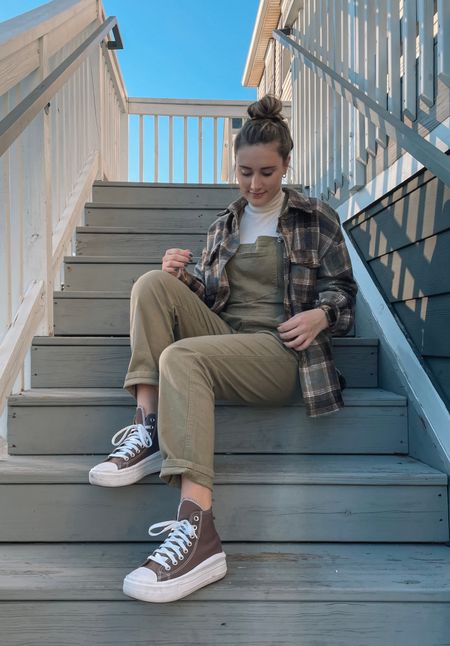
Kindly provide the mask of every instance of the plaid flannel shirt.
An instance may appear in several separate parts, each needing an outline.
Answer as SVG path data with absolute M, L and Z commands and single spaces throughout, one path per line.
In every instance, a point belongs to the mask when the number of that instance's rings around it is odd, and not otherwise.
M 344 336 L 353 325 L 355 299 L 357 287 L 353 277 L 350 259 L 343 237 L 337 213 L 326 203 L 316 198 L 309 198 L 290 188 L 283 187 L 285 198 L 278 222 L 277 232 L 284 242 L 284 310 L 286 320 L 297 313 L 325 304 L 332 308 L 335 322 L 319 334 L 306 350 L 299 351 L 299 374 L 304 402 L 308 416 L 317 416 L 339 410 L 343 405 L 339 381 L 332 354 L 331 335 Z M 206 246 L 192 274 L 184 270 L 179 278 L 206 303 L 211 310 L 219 314 L 226 304 L 230 294 L 230 288 L 225 268 L 227 263 L 237 251 L 239 244 L 239 222 L 248 201 L 242 197 L 232 203 L 217 217 L 208 230 Z

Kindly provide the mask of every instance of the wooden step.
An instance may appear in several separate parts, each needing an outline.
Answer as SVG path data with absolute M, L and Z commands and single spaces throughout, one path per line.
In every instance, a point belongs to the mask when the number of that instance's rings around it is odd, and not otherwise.
M 124 292 L 84 291 L 54 291 L 54 335 L 113 336 L 125 336 L 129 334 L 129 302 L 131 289 Z
M 205 230 L 189 233 L 176 231 L 168 233 L 164 232 L 143 232 L 136 228 L 114 227 L 76 227 L 76 254 L 80 256 L 134 256 L 144 260 L 150 253 L 152 257 L 162 258 L 166 250 L 170 248 L 179 248 L 188 249 L 196 256 L 200 256 L 206 243 L 206 234 Z
M 218 455 L 215 459 L 216 472 L 214 494 L 215 515 L 218 531 L 224 541 L 264 541 L 401 542 L 448 542 L 447 475 L 409 457 L 354 455 Z M 180 490 L 165 485 L 155 474 L 132 486 L 112 489 L 87 485 L 88 470 L 99 461 L 97 456 L 11 456 L 0 464 L 1 493 L 0 498 L 0 540 L 4 542 L 145 541 L 148 525 L 164 519 L 168 509 L 175 509 Z
M 119 338 L 58 336 L 60 337 L 35 337 L 31 351 L 31 384 L 33 388 L 48 387 L 122 387 L 130 357 L 129 336 Z M 63 329 L 69 334 L 91 333 L 96 334 L 128 334 L 128 315 L 129 299 L 116 298 L 70 298 L 63 292 L 55 312 L 55 329 L 60 335 Z M 378 340 L 356 337 L 337 337 L 332 340 L 337 368 L 345 375 L 348 387 L 377 387 L 377 364 Z M 108 320 L 106 311 L 111 315 Z
M 327 415 L 314 419 L 307 417 L 302 404 L 280 407 L 254 407 L 218 402 L 216 406 L 216 453 L 268 453 L 287 454 L 291 453 L 364 454 L 406 454 L 408 450 L 407 419 L 406 401 L 404 397 L 381 389 L 345 389 L 344 394 L 345 408 L 335 415 Z M 111 437 L 117 430 L 131 423 L 135 408 L 135 400 L 123 389 L 36 389 L 11 397 L 8 402 L 8 441 L 10 454 L 107 454 L 112 450 Z
M 240 195 L 237 185 L 213 184 L 209 185 L 197 184 L 174 184 L 134 182 L 94 182 L 93 187 L 93 203 L 99 203 L 130 204 L 147 206 L 184 207 L 216 208 L 220 210 L 225 208 Z
M 75 291 L 54 292 L 54 335 L 69 336 L 129 336 L 129 292 Z M 373 363 L 369 362 L 367 366 L 367 374 L 371 373 L 371 379 L 359 384 L 362 387 L 377 387 L 376 369 L 373 371 Z M 377 367 L 376 354 L 371 357 Z M 351 339 L 348 335 L 345 339 Z M 366 359 L 370 361 L 369 355 Z
M 84 256 L 74 257 L 69 257 L 64 258 L 64 291 L 68 292 L 79 291 L 130 292 L 133 285 L 140 276 L 148 271 L 161 269 L 162 258 L 155 258 L 137 259 L 133 257 Z M 193 262 L 187 264 L 187 269 L 191 271 L 199 258 L 194 258 Z
M 3 646 L 34 646 L 95 644 L 168 646 L 176 644 L 206 646 L 254 645 L 269 646 L 322 646 L 376 646 L 398 644 L 413 646 L 435 646 L 448 643 L 450 625 L 450 548 L 442 545 L 317 544 L 225 543 L 228 570 L 225 578 L 196 592 L 186 599 L 169 604 L 138 603 L 121 593 L 123 577 L 142 563 L 157 544 L 152 543 L 98 544 L 57 544 L 50 545 L 4 545 L 0 559 L 0 617 Z
M 381 602 L 450 602 L 450 549 L 449 545 L 423 544 L 402 544 L 284 543 L 224 543 L 228 568 L 226 578 L 196 592 L 189 599 L 193 601 L 260 601 Z M 131 605 L 137 605 L 122 594 L 120 583 L 125 575 L 143 561 L 159 543 L 146 542 L 132 543 L 103 543 L 3 544 L 0 555 L 0 601 L 129 601 Z M 149 613 L 153 604 L 139 604 Z M 161 520 L 172 517 L 175 509 L 171 509 Z
M 107 204 L 86 203 L 85 208 L 85 225 L 97 227 L 128 227 L 137 228 L 142 231 L 149 230 L 158 230 L 162 232 L 191 232 L 200 231 L 205 232 L 216 218 L 221 209 L 213 207 L 181 207 L 177 208 L 165 207 L 150 207 L 146 205 Z

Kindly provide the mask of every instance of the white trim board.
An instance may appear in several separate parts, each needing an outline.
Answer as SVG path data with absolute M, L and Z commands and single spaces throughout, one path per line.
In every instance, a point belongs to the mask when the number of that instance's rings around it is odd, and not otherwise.
M 450 414 L 397 322 L 388 305 L 383 298 L 351 241 L 348 245 L 354 272 L 361 294 L 370 306 L 371 313 L 379 329 L 380 339 L 398 360 L 398 364 L 407 393 L 430 426 L 439 445 L 439 450 L 450 464 Z M 424 167 L 408 153 L 404 155 L 336 209 L 343 223 L 378 200 L 422 169 Z M 450 149 L 450 118 L 448 118 L 425 138 L 442 150 Z M 349 238 L 344 230 L 344 235 Z

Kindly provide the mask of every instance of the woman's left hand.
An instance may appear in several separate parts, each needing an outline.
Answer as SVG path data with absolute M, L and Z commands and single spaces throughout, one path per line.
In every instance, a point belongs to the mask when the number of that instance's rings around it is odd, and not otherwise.
M 281 339 L 286 347 L 292 348 L 298 351 L 307 349 L 308 347 L 320 332 L 328 327 L 328 321 L 325 313 L 322 309 L 318 308 L 298 313 L 279 325 L 277 329 Z

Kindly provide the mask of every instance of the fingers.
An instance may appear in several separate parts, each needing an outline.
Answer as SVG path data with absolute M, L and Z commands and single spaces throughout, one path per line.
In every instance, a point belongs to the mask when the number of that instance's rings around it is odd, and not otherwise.
M 303 331 L 299 330 L 297 326 L 285 332 L 280 332 L 280 326 L 278 329 L 279 335 L 282 340 L 284 340 L 288 341 L 298 337 L 302 332 Z
M 186 250 L 174 248 L 166 250 L 162 260 L 162 270 L 172 274 L 172 275 L 179 276 L 187 263 L 191 261 L 193 256 L 191 251 L 187 248 Z
M 311 341 L 309 336 L 305 335 L 298 335 L 293 339 L 289 341 L 283 341 L 284 345 L 287 347 L 291 348 L 298 349 L 306 343 L 309 345 Z

